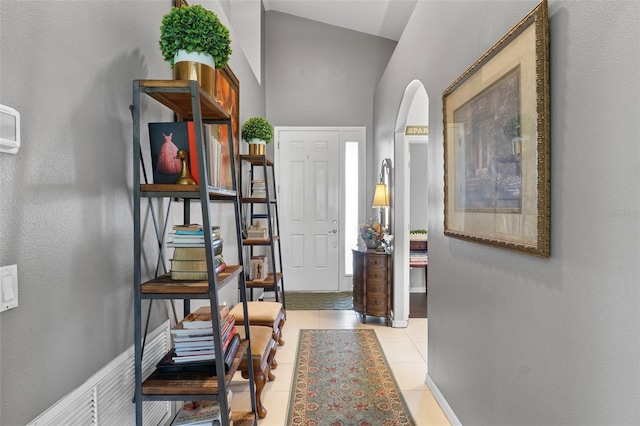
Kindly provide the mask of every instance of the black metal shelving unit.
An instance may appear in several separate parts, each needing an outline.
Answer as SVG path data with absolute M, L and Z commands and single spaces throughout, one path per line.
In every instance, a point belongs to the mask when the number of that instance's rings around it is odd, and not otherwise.
M 230 419 L 224 414 L 229 412 L 227 390 L 234 374 L 244 357 L 248 363 L 251 412 L 233 412 L 231 417 L 235 426 L 257 425 L 255 392 L 248 320 L 244 321 L 246 339 L 241 345 L 231 367 L 225 375 L 205 374 L 192 374 L 168 378 L 154 372 L 148 377 L 142 378 L 142 365 L 146 331 L 143 327 L 142 301 L 146 300 L 163 299 L 168 300 L 183 299 L 185 316 L 189 311 L 189 299 L 209 299 L 212 309 L 212 324 L 216 354 L 216 371 L 225 371 L 220 328 L 220 319 L 215 308 L 219 306 L 218 289 L 237 281 L 241 301 L 244 306 L 244 319 L 248 318 L 246 299 L 246 283 L 244 271 L 241 220 L 241 208 L 236 173 L 232 173 L 232 189 L 216 188 L 208 185 L 203 124 L 228 125 L 228 134 L 232 135 L 231 120 L 228 113 L 193 81 L 167 80 L 134 80 L 132 112 L 133 124 L 133 191 L 134 213 L 134 317 L 135 379 L 134 401 L 136 405 L 136 425 L 143 425 L 143 401 L 168 401 L 217 400 L 220 405 L 223 425 L 229 425 Z M 205 247 L 208 279 L 203 281 L 184 281 L 172 280 L 170 274 L 156 272 L 156 277 L 146 281 L 142 279 L 142 253 L 141 200 L 148 199 L 156 230 L 160 251 L 158 264 L 162 264 L 163 253 L 162 234 L 158 229 L 152 201 L 161 198 L 168 199 L 169 210 L 172 199 L 178 198 L 184 200 L 183 223 L 190 223 L 190 204 L 192 200 L 200 200 L 203 230 L 212 230 L 210 202 L 229 202 L 234 204 L 239 265 L 230 265 L 222 272 L 215 274 L 214 252 L 215 242 L 210 238 L 205 238 Z M 194 122 L 199 180 L 199 185 L 154 184 L 146 182 L 146 170 L 141 153 L 141 98 L 145 96 L 151 97 L 174 112 L 177 116 Z M 235 171 L 234 156 L 230 155 L 231 169 Z M 232 153 L 234 140 L 230 136 L 229 148 Z M 142 184 L 141 173 L 145 180 Z
M 244 238 L 243 243 L 248 249 L 249 259 L 254 253 L 255 247 L 260 246 L 268 247 L 269 273 L 264 281 L 247 281 L 247 287 L 250 291 L 253 298 L 253 289 L 258 288 L 268 291 L 275 291 L 275 301 L 282 303 L 284 309 L 286 309 L 283 269 L 277 196 L 277 187 L 273 162 L 264 155 L 240 155 L 240 161 L 242 166 L 248 165 L 250 179 L 256 176 L 256 169 L 261 170 L 265 183 L 265 197 L 253 197 L 251 193 L 241 195 L 240 200 L 248 214 L 249 218 L 253 217 L 256 205 L 263 205 L 266 212 L 267 232 L 267 238 Z M 245 189 L 242 184 L 242 173 L 240 173 L 240 185 L 241 191 Z

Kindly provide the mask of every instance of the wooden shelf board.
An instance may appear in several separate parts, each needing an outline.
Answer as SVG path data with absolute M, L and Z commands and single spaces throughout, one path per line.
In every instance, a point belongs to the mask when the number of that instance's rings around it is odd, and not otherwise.
M 184 280 L 184 281 L 170 279 L 172 274 L 168 273 L 141 284 L 141 292 L 143 296 L 152 294 L 161 295 L 174 295 L 178 294 L 203 295 L 208 297 L 209 293 L 209 284 L 207 280 L 193 281 Z M 223 287 L 242 272 L 242 266 L 238 265 L 227 265 L 226 269 L 217 275 L 217 282 L 218 288 Z
M 270 245 L 272 241 L 277 241 L 279 238 L 279 236 L 273 236 L 273 238 L 272 239 L 268 238 L 251 238 L 243 239 L 243 244 L 246 245 Z
M 200 199 L 199 185 L 158 184 L 140 184 L 141 197 L 166 197 L 189 198 Z M 226 199 L 233 200 L 236 195 L 236 191 L 230 189 L 220 188 L 209 186 L 207 190 L 211 199 Z
M 189 119 L 193 119 L 192 104 L 189 88 L 191 81 L 187 80 L 139 80 L 141 89 L 148 95 L 172 110 L 182 117 Z M 205 92 L 202 88 L 198 87 L 200 103 L 200 107 L 203 120 L 213 120 L 230 119 L 229 115 L 221 105 Z M 159 91 L 152 91 L 155 89 L 161 90 L 166 89 L 185 89 L 182 91 L 175 91 L 171 92 Z
M 271 287 L 275 286 L 276 282 L 280 282 L 282 277 L 282 273 L 276 273 L 277 280 L 278 281 L 274 282 L 273 274 L 269 273 L 266 279 L 262 281 L 258 281 L 246 280 L 246 288 L 264 288 Z
M 254 165 L 263 165 L 265 160 L 265 156 L 261 155 L 241 155 L 239 156 L 240 160 L 246 161 L 251 164 Z M 266 164 L 269 166 L 273 166 L 273 161 L 268 158 L 266 158 Z
M 186 395 L 218 395 L 218 379 L 216 375 L 198 374 L 177 374 L 169 376 L 160 376 L 156 370 L 142 383 L 142 393 L 144 396 L 149 395 L 174 395 L 179 396 Z M 230 385 L 232 379 L 242 360 L 246 355 L 248 344 L 248 340 L 243 340 L 240 345 L 231 367 L 225 377 L 226 387 Z
M 246 203 L 267 203 L 267 199 L 265 198 L 259 198 L 243 197 L 241 200 L 241 202 Z M 274 199 L 273 199 L 269 202 L 271 203 L 275 203 L 278 201 Z

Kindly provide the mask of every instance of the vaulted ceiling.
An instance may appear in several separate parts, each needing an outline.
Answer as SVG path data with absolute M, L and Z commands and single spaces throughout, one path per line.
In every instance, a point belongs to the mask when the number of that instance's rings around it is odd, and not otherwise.
M 418 0 L 262 0 L 266 11 L 276 11 L 320 22 L 398 41 Z

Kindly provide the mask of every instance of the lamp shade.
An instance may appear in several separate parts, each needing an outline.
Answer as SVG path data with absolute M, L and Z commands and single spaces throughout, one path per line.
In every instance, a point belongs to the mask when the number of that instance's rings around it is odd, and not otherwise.
M 389 194 L 387 185 L 383 183 L 377 183 L 376 186 L 373 203 L 373 207 L 389 207 L 390 205 Z

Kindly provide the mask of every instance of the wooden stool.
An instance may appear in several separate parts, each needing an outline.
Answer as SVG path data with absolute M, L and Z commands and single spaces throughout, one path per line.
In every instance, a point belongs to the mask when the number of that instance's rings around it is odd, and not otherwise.
M 272 328 L 273 332 L 273 338 L 281 347 L 285 343 L 282 338 L 282 329 L 285 323 L 285 312 L 282 303 L 265 301 L 248 301 L 247 307 L 250 325 L 258 325 Z M 236 324 L 242 324 L 244 320 L 243 303 L 237 303 L 230 312 L 236 319 Z
M 271 372 L 271 363 L 275 356 L 276 348 L 276 344 L 272 336 L 272 332 L 270 327 L 258 326 L 250 326 L 250 331 L 251 357 L 252 361 L 254 378 L 256 403 L 258 416 L 263 419 L 268 413 L 261 401 L 261 395 L 267 380 L 275 380 L 275 376 Z M 243 357 L 239 367 L 243 378 L 249 379 L 247 358 Z M 245 330 L 243 325 L 237 328 L 240 338 L 245 340 Z

